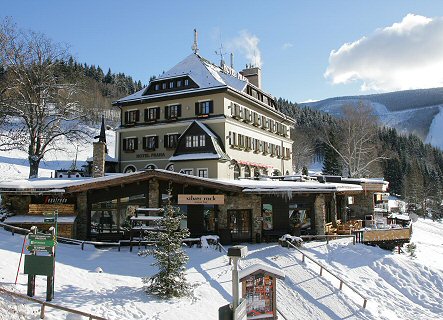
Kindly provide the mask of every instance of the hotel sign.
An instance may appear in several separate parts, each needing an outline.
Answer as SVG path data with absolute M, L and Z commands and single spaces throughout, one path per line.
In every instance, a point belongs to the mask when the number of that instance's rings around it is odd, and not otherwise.
M 178 197 L 178 204 L 193 204 L 197 205 L 198 204 L 219 205 L 223 205 L 224 203 L 224 195 L 215 195 L 193 194 L 179 194 Z

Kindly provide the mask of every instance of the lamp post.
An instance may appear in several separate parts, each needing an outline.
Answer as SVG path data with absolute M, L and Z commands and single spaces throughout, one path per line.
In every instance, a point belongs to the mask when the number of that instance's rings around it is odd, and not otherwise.
M 248 253 L 248 249 L 247 246 L 236 245 L 228 249 L 228 253 L 227 255 L 231 258 L 233 262 L 232 275 L 232 285 L 233 307 L 234 313 L 238 306 L 239 302 L 239 280 L 238 263 L 239 259 L 246 257 Z

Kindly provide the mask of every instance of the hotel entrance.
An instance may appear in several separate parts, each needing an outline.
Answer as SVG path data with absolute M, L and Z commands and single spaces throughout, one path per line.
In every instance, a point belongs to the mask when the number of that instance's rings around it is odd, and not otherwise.
M 232 242 L 248 242 L 252 241 L 252 210 L 228 210 L 228 224 L 231 234 Z

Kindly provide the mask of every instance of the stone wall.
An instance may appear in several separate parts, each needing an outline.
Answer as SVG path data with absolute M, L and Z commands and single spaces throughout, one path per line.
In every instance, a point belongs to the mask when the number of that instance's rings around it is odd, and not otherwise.
M 255 242 L 256 240 L 256 234 L 260 234 L 260 239 L 262 234 L 262 223 L 261 218 L 262 214 L 261 205 L 261 197 L 257 195 L 245 194 L 237 194 L 233 195 L 225 195 L 225 204 L 219 207 L 218 221 L 218 225 L 219 229 L 228 229 L 227 212 L 229 210 L 235 209 L 238 210 L 247 209 L 252 210 L 252 241 Z
M 320 194 L 316 196 L 314 204 L 315 226 L 315 233 L 318 235 L 324 235 L 325 233 L 325 217 L 326 213 L 325 202 L 325 195 L 321 194 Z
M 93 157 L 92 172 L 92 176 L 95 178 L 104 176 L 105 172 L 105 159 L 106 143 L 100 141 L 98 142 L 94 142 L 93 145 Z
M 159 184 L 158 180 L 154 179 L 150 179 L 152 180 L 149 180 L 148 201 L 149 207 L 152 208 L 159 208 L 160 206 L 159 200 L 160 198 Z
M 29 205 L 31 202 L 31 196 L 29 195 L 14 195 L 2 194 L 1 196 L 2 200 L 1 204 L 11 212 L 17 214 L 27 214 L 29 209 Z
M 364 221 L 365 215 L 372 215 L 374 212 L 374 202 L 373 200 L 374 196 L 374 192 L 370 192 L 366 191 L 354 196 L 354 204 L 349 206 L 351 209 L 351 217 L 354 218 L 359 219 L 363 219 Z
M 74 237 L 78 239 L 85 240 L 87 239 L 87 222 L 89 211 L 88 213 L 87 196 L 87 192 L 84 192 L 77 194 L 76 201 L 76 207 L 77 215 L 75 229 L 75 233 Z

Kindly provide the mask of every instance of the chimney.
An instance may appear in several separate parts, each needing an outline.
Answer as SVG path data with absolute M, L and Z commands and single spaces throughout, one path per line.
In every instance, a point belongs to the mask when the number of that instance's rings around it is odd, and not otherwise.
M 262 68 L 258 67 L 247 66 L 244 70 L 240 71 L 240 74 L 247 78 L 249 83 L 250 83 L 256 86 L 257 88 L 261 89 L 261 69 Z
M 103 141 L 93 142 L 93 157 L 92 170 L 92 174 L 93 178 L 101 177 L 104 176 L 105 172 L 105 161 L 106 151 L 105 153 L 106 147 L 106 143 L 102 142 Z

